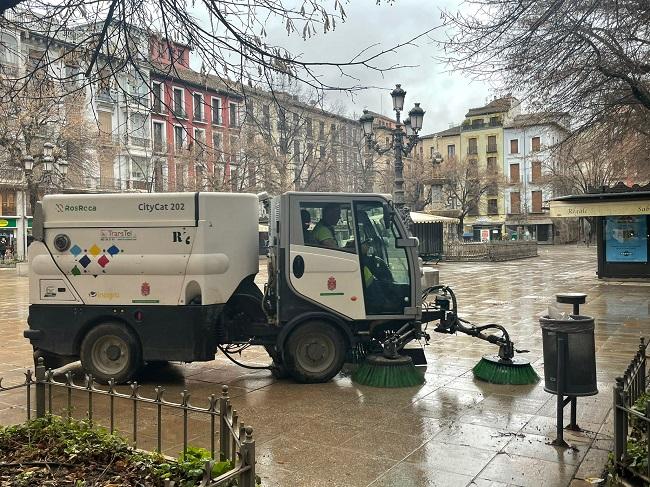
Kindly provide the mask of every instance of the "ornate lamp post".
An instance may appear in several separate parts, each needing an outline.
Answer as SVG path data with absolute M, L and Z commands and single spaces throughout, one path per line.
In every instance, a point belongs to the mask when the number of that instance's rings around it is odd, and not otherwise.
M 388 147 L 381 147 L 373 135 L 373 123 L 374 117 L 365 109 L 359 121 L 362 126 L 367 142 L 368 148 L 381 155 L 394 150 L 394 203 L 400 209 L 405 205 L 404 197 L 403 158 L 408 156 L 419 140 L 417 133 L 421 130 L 425 111 L 417 104 L 409 111 L 407 119 L 402 123 L 400 117 L 403 110 L 406 91 L 402 89 L 400 84 L 397 84 L 395 89 L 390 93 L 393 100 L 393 108 L 396 113 L 396 126 L 392 133 L 392 141 Z

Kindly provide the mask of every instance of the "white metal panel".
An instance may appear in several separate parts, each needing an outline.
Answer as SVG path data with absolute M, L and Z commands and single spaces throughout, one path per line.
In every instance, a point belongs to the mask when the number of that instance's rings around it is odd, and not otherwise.
M 299 254 L 304 260 L 304 275 L 298 279 L 290 272 L 290 283 L 298 293 L 351 319 L 366 319 L 359 259 L 358 255 L 326 248 L 297 245 L 291 245 L 290 252 L 290 270 L 294 259 Z

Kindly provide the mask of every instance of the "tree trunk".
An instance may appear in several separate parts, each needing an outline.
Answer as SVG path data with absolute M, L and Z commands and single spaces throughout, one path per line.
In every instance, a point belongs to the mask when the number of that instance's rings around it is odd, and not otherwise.
M 464 228 L 464 215 L 461 214 L 459 217 L 458 230 L 458 239 L 461 241 L 463 241 Z

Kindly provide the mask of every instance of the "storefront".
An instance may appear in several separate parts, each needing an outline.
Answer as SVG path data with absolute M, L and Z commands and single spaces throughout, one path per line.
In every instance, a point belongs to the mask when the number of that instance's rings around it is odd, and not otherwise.
M 542 219 L 536 220 L 533 219 L 525 221 L 521 220 L 506 220 L 506 227 L 507 235 L 509 240 L 535 240 L 542 244 L 552 244 L 554 234 L 552 221 L 549 219 Z
M 650 252 L 650 186 L 629 188 L 621 184 L 600 193 L 560 197 L 550 202 L 551 216 L 562 218 L 580 217 L 594 219 L 596 226 L 596 233 L 598 268 L 597 273 L 600 278 L 650 278 L 650 263 L 648 259 Z
M 490 217 L 480 216 L 475 219 L 471 226 L 473 241 L 482 242 L 492 240 L 502 240 L 504 222 Z
M 20 259 L 24 258 L 27 239 L 31 234 L 32 221 L 31 217 L 24 218 L 13 216 L 0 216 L 0 260 L 4 260 L 6 256 Z M 10 253 L 6 253 L 8 249 Z

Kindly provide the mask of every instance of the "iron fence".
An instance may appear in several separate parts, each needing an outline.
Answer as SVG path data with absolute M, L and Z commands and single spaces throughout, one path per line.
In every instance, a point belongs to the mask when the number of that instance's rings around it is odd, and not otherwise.
M 640 338 L 639 348 L 622 377 L 616 377 L 613 393 L 614 431 L 614 461 L 616 467 L 625 469 L 642 478 L 646 483 L 650 483 L 650 401 L 646 401 L 645 410 L 641 412 L 633 407 L 639 398 L 646 393 L 647 381 L 646 377 L 647 345 L 644 338 Z M 641 427 L 636 429 L 636 433 L 641 432 L 645 437 L 645 445 L 647 449 L 647 468 L 645 472 L 630 469 L 627 462 L 628 452 L 629 426 L 631 421 L 641 422 Z
M 221 396 L 209 395 L 207 408 L 200 407 L 190 404 L 190 393 L 186 390 L 181 391 L 181 403 L 169 401 L 164 398 L 165 388 L 158 386 L 154 387 L 155 398 L 142 396 L 137 382 L 130 384 L 128 393 L 117 392 L 115 381 L 110 380 L 104 389 L 96 383 L 90 375 L 86 375 L 82 384 L 75 383 L 72 372 L 65 373 L 63 383 L 54 379 L 54 372 L 45 368 L 41 357 L 34 373 L 29 369 L 25 374 L 25 381 L 11 386 L 3 386 L 0 377 L 0 396 L 8 391 L 26 388 L 26 420 L 31 420 L 34 413 L 37 418 L 54 413 L 55 394 L 59 391 L 63 391 L 67 419 L 71 420 L 73 412 L 73 392 L 77 393 L 76 399 L 83 398 L 87 407 L 85 415 L 92 424 L 97 424 L 95 413 L 97 397 L 108 397 L 108 428 L 111 434 L 116 432 L 116 399 L 130 403 L 130 413 L 132 420 L 131 440 L 134 448 L 138 448 L 139 420 L 142 408 L 146 405 L 155 412 L 156 446 L 155 451 L 162 454 L 163 424 L 163 411 L 171 410 L 180 413 L 182 420 L 183 456 L 187 454 L 190 413 L 208 418 L 211 461 L 206 462 L 202 487 L 216 487 L 223 486 L 236 479 L 239 487 L 256 487 L 255 464 L 255 444 L 252 427 L 244 425 L 230 401 L 228 386 L 223 385 Z M 211 478 L 211 471 L 215 460 L 232 462 L 233 468 L 216 478 Z M 175 486 L 173 480 L 164 485 L 171 487 Z
M 477 242 L 461 242 L 451 241 L 445 243 L 444 259 L 448 261 L 502 261 L 533 257 L 538 255 L 537 241 L 499 241 Z

